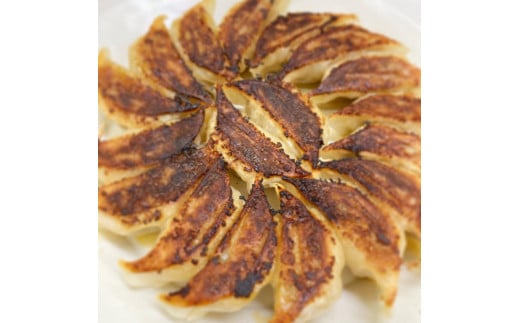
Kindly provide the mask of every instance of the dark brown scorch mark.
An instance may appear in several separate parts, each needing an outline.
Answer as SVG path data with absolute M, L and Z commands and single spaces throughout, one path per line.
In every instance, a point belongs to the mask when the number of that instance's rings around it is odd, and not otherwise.
M 330 93 L 351 91 L 361 93 L 393 90 L 400 89 L 412 89 L 419 86 L 421 81 L 421 71 L 417 68 L 403 59 L 391 56 L 389 57 L 365 57 L 355 60 L 346 62 L 339 66 L 334 68 L 326 78 L 321 83 L 318 88 L 312 91 L 312 95 L 326 94 Z
M 201 110 L 192 116 L 170 125 L 165 125 L 155 128 L 142 131 L 138 133 L 98 142 L 98 166 L 125 169 L 142 166 L 149 166 L 155 164 L 172 156 L 179 154 L 185 147 L 190 145 L 198 133 L 202 125 L 205 113 Z
M 207 149 L 203 149 L 194 151 L 186 150 L 180 154 L 165 162 L 161 165 L 135 177 L 128 178 L 100 187 L 98 191 L 98 208 L 109 215 L 120 218 L 122 222 L 129 223 L 138 222 L 137 215 L 141 212 L 175 201 L 185 192 L 197 182 L 207 171 L 209 167 L 218 158 L 218 154 L 211 152 Z
M 321 136 L 322 132 L 320 125 L 320 121 L 317 115 L 313 113 L 308 105 L 302 97 L 280 86 L 274 85 L 258 80 L 244 80 L 233 83 L 232 85 L 256 99 L 272 118 L 276 122 L 284 129 L 284 132 L 298 144 L 304 152 L 303 160 L 310 160 L 315 166 L 318 161 L 318 155 L 319 149 L 323 143 Z
M 187 306 L 204 305 L 227 299 L 250 298 L 255 289 L 267 284 L 273 265 L 275 254 L 276 241 L 275 226 L 263 188 L 260 182 L 256 182 L 237 221 L 216 250 L 216 254 L 198 274 L 192 278 L 188 285 L 179 291 L 161 296 L 165 302 L 178 306 Z
M 148 254 L 135 262 L 126 263 L 125 267 L 134 272 L 158 271 L 173 265 L 193 263 L 197 264 L 200 258 L 206 256 L 202 254 L 204 248 L 210 244 L 216 244 L 215 239 L 222 235 L 218 233 L 229 229 L 222 225 L 234 209 L 230 185 L 230 180 L 223 161 L 219 159 L 212 167 L 197 186 L 194 191 L 176 215 L 174 219 L 162 234 L 160 239 Z M 208 251 L 212 253 L 213 249 Z
M 420 182 L 412 176 L 396 169 L 373 161 L 351 158 L 323 163 L 322 166 L 336 170 L 351 177 L 365 188 L 369 194 L 382 201 L 397 211 L 398 215 L 406 221 L 414 234 L 420 236 L 421 226 L 421 189 Z
M 140 38 L 133 46 L 131 50 L 131 64 L 145 77 L 163 87 L 207 102 L 211 102 L 211 97 L 195 79 L 181 58 L 173 43 L 169 33 L 164 24 L 164 16 L 160 16 L 154 21 L 146 35 Z
M 324 296 L 327 292 L 328 285 L 333 279 L 333 268 L 335 261 L 335 256 L 331 247 L 333 239 L 329 230 L 311 214 L 301 201 L 286 191 L 281 191 L 280 195 L 281 203 L 281 213 L 280 220 L 281 228 L 279 238 L 279 274 L 277 287 L 278 293 L 275 302 L 275 314 L 272 322 L 292 322 L 298 317 L 303 309 L 317 297 Z
M 218 111 L 217 126 L 217 134 L 224 145 L 224 149 L 228 151 L 231 155 L 246 164 L 257 173 L 261 173 L 267 177 L 276 176 L 301 177 L 308 174 L 292 160 L 272 142 L 241 116 L 240 112 L 236 110 L 225 96 L 221 88 L 218 88 L 216 102 Z

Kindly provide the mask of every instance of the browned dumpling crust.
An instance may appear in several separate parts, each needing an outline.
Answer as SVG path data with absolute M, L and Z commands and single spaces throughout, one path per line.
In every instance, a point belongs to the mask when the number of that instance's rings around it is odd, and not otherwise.
M 212 255 L 217 245 L 231 226 L 236 217 L 229 177 L 222 159 L 218 159 L 192 192 L 190 196 L 179 210 L 168 222 L 167 227 L 162 233 L 152 250 L 142 258 L 135 261 L 122 263 L 123 268 L 130 274 L 128 281 L 135 286 L 150 286 L 167 284 L 172 282 L 184 284 L 200 270 L 204 267 L 208 260 Z
M 374 57 L 363 57 L 352 61 L 348 61 L 332 69 L 316 89 L 311 92 L 313 102 L 318 102 L 329 101 L 338 97 L 356 98 L 369 93 L 408 92 L 414 92 L 420 88 L 421 74 L 419 69 L 402 58 L 390 56 L 386 56 L 380 57 L 376 56 Z
M 231 104 L 220 89 L 217 92 L 216 106 L 218 111 L 217 124 L 214 139 L 218 144 L 219 150 L 229 161 L 232 167 L 239 173 L 245 173 L 247 177 L 256 176 L 254 173 L 259 173 L 266 177 L 279 176 L 299 177 L 309 174 L 299 166 L 285 154 L 272 142 L 247 121 L 242 116 Z
M 350 25 L 330 28 L 324 32 L 304 42 L 296 49 L 283 69 L 278 76 L 289 82 L 309 83 L 321 80 L 327 69 L 342 61 L 358 58 L 363 55 L 381 55 L 393 53 L 397 56 L 402 55 L 407 51 L 401 44 L 394 40 L 379 34 L 371 32 L 357 25 Z
M 271 21 L 281 12 L 285 10 L 287 0 L 243 0 L 235 5 L 227 14 L 219 27 L 219 33 L 218 35 L 224 50 L 231 65 L 231 70 L 238 73 L 244 70 L 246 66 L 245 61 L 251 59 L 258 38 L 264 27 Z
M 266 197 L 261 182 L 257 181 L 253 186 L 249 196 L 236 222 L 225 236 L 213 256 L 202 270 L 190 280 L 188 284 L 180 290 L 161 296 L 161 300 L 168 305 L 167 310 L 174 316 L 187 319 L 195 318 L 209 311 L 221 311 L 225 312 L 237 310 L 243 307 L 253 299 L 263 286 L 269 283 L 272 279 L 275 256 L 276 240 L 275 223 Z
M 98 58 L 98 90 L 100 107 L 106 115 L 114 120 L 123 126 L 139 128 L 155 124 L 160 124 L 165 121 L 175 120 L 198 108 L 198 104 L 193 104 L 173 94 L 168 94 L 163 91 L 158 90 L 143 80 L 132 74 L 124 68 L 112 62 L 110 59 L 107 51 L 101 51 Z
M 369 276 L 377 281 L 382 293 L 382 299 L 388 304 L 392 304 L 396 296 L 400 265 L 402 261 L 400 255 L 400 246 L 403 235 L 393 220 L 388 214 L 377 207 L 358 190 L 345 184 L 322 181 L 314 179 L 299 179 L 283 178 L 288 182 L 296 187 L 300 194 L 322 212 L 333 225 L 343 246 L 346 264 L 356 274 Z
M 406 231 L 420 238 L 421 226 L 421 188 L 420 177 L 405 173 L 396 168 L 392 167 L 373 161 L 354 158 L 349 158 L 322 163 L 321 167 L 334 169 L 340 173 L 347 175 L 361 186 L 367 193 L 371 197 L 384 204 L 382 207 L 386 209 L 391 208 L 395 210 L 395 214 L 399 219 Z
M 254 55 L 249 64 L 250 69 L 254 75 L 258 75 L 265 76 L 267 73 L 279 70 L 284 63 L 288 60 L 294 49 L 304 41 L 321 33 L 329 27 L 349 24 L 357 22 L 357 16 L 350 14 L 338 14 L 320 13 L 303 12 L 299 13 L 289 13 L 284 16 L 279 16 L 270 24 L 265 29 L 262 33 L 256 45 Z
M 179 19 L 175 21 L 172 27 L 172 35 L 180 54 L 195 76 L 201 82 L 211 84 L 220 83 L 224 81 L 233 79 L 237 73 L 231 71 L 226 55 L 220 44 L 211 14 L 215 5 L 214 0 L 205 0 L 192 8 Z
M 273 292 L 274 310 L 270 323 L 307 322 L 326 310 L 342 293 L 345 267 L 356 277 L 369 277 L 379 286 L 382 303 L 389 309 L 396 299 L 401 266 L 408 261 L 411 247 L 421 236 L 421 70 L 406 59 L 407 48 L 395 40 L 360 26 L 354 14 L 302 12 L 285 14 L 286 0 L 237 0 L 217 27 L 212 17 L 216 0 L 203 0 L 165 26 L 166 15 L 157 17 L 146 32 L 130 47 L 129 69 L 112 62 L 106 50 L 101 50 L 98 57 L 98 93 L 103 129 L 98 140 L 98 220 L 102 235 L 106 231 L 138 241 L 153 234 L 154 246 L 133 259 L 119 260 L 123 276 L 132 287 L 163 288 L 159 300 L 169 314 L 181 320 L 194 320 L 209 313 L 240 311 L 263 290 Z
M 278 123 L 282 129 L 283 137 L 293 139 L 303 152 L 301 159 L 310 161 L 315 166 L 318 161 L 318 155 L 319 149 L 323 143 L 321 136 L 322 132 L 320 118 L 311 110 L 310 105 L 301 95 L 292 92 L 284 87 L 257 80 L 243 80 L 231 84 L 230 87 L 240 90 L 252 100 L 258 101 L 258 106 L 254 109 L 263 109 L 267 112 L 272 123 Z
M 210 96 L 196 80 L 181 58 L 164 23 L 166 16 L 162 16 L 155 19 L 148 32 L 137 41 L 132 47 L 130 51 L 130 61 L 132 69 L 139 75 L 162 87 L 183 95 L 184 95 L 208 102 L 212 99 Z
M 206 148 L 194 151 L 188 150 L 163 163 L 159 166 L 134 177 L 130 177 L 102 186 L 98 190 L 98 207 L 100 215 L 99 220 L 102 227 L 120 234 L 130 234 L 152 228 L 161 227 L 166 220 L 177 212 L 177 208 L 182 199 L 197 183 L 218 157 L 218 154 Z
M 325 223 L 310 212 L 303 202 L 298 199 L 286 190 L 281 190 L 280 194 L 281 206 L 279 219 L 278 250 L 278 266 L 273 283 L 275 290 L 275 313 L 270 323 L 278 322 L 307 321 L 326 309 L 340 294 L 342 288 L 341 273 L 344 263 L 343 254 L 340 243 Z
M 388 126 L 375 124 L 369 124 L 347 137 L 337 141 L 323 148 L 324 151 L 344 150 L 347 155 L 351 154 L 371 159 L 381 160 L 413 172 L 420 172 L 421 160 L 421 141 L 419 136 L 415 134 L 400 131 Z
M 154 166 L 167 159 L 180 153 L 192 145 L 195 138 L 198 134 L 203 124 L 204 118 L 204 112 L 200 110 L 192 116 L 184 119 L 176 123 L 168 124 L 143 130 L 137 133 L 125 135 L 107 140 L 98 141 L 98 158 L 99 180 L 104 183 L 110 182 L 130 175 L 135 174 Z

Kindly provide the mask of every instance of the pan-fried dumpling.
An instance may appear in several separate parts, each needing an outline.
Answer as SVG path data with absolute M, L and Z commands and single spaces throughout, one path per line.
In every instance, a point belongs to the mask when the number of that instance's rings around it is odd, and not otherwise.
M 332 69 L 324 78 L 318 87 L 311 92 L 311 100 L 315 103 L 320 103 L 333 100 L 339 97 L 352 98 L 357 98 L 367 93 L 416 92 L 420 89 L 421 74 L 419 69 L 402 58 L 390 56 L 374 57 L 369 56 L 346 62 Z
M 213 19 L 210 15 L 214 12 L 215 0 L 204 0 L 192 8 L 181 17 L 174 22 L 172 26 L 172 36 L 180 55 L 182 56 L 187 65 L 192 71 L 195 78 L 209 87 L 234 78 L 237 73 L 230 70 L 229 63 L 223 50 L 220 45 Z
M 337 14 L 321 13 L 302 12 L 298 13 L 289 13 L 285 16 L 280 16 L 265 28 L 257 42 L 253 58 L 249 63 L 250 70 L 254 76 L 265 76 L 269 73 L 279 71 L 289 58 L 294 50 L 304 41 L 321 33 L 329 27 L 351 24 L 357 22 L 357 16 L 350 14 Z
M 294 52 L 287 63 L 279 74 L 280 78 L 287 82 L 298 83 L 313 83 L 321 80 L 326 71 L 335 65 L 345 61 L 367 56 L 381 56 L 390 54 L 398 56 L 402 56 L 406 53 L 406 49 L 398 42 L 383 35 L 371 32 L 357 25 L 350 25 L 346 26 L 333 27 L 318 35 L 303 42 Z
M 203 269 L 189 281 L 187 285 L 178 291 L 160 296 L 167 311 L 175 317 L 186 319 L 193 319 L 203 315 L 208 312 L 226 312 L 235 311 L 247 305 L 258 293 L 265 286 L 270 283 L 274 272 L 275 250 L 277 242 L 274 221 L 261 181 L 256 181 L 237 220 L 218 246 L 216 252 Z
M 421 125 L 420 70 L 405 59 L 406 48 L 393 39 L 361 27 L 353 14 L 304 12 L 284 14 L 285 0 L 237 0 L 216 27 L 212 16 L 214 0 L 203 0 L 175 19 L 169 30 L 164 23 L 166 16 L 158 16 L 147 31 L 130 47 L 130 70 L 111 62 L 105 49 L 98 54 L 98 94 L 105 132 L 98 141 L 98 218 L 101 235 L 108 231 L 142 242 L 141 234 L 156 237 L 153 247 L 133 259 L 119 260 L 123 275 L 132 287 L 164 289 L 159 298 L 167 313 L 179 319 L 192 320 L 213 312 L 236 312 L 251 302 L 262 289 L 266 296 L 272 293 L 274 309 L 270 323 L 303 322 L 315 319 L 341 295 L 345 267 L 356 276 L 372 278 L 380 289 L 382 303 L 389 307 L 395 302 L 401 268 L 421 238 Z

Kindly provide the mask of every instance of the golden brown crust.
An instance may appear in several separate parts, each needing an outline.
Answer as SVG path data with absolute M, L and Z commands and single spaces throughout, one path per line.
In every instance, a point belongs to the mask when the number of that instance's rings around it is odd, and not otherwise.
M 107 52 L 102 51 L 99 55 L 98 64 L 98 90 L 101 106 L 109 116 L 113 118 L 119 123 L 126 126 L 141 126 L 157 122 L 160 116 L 176 113 L 183 113 L 197 109 L 198 105 L 192 104 L 178 97 L 169 97 L 159 91 L 135 76 L 131 74 L 124 68 L 110 61 Z
M 338 243 L 334 238 L 331 231 L 320 221 L 310 213 L 303 203 L 287 191 L 283 190 L 280 193 L 281 206 L 280 215 L 280 228 L 278 252 L 278 266 L 275 289 L 275 313 L 270 322 L 291 322 L 299 318 L 303 310 L 319 298 L 329 297 L 334 298 L 336 292 L 341 289 L 330 285 L 335 283 L 341 285 L 341 277 L 335 277 L 344 264 L 338 261 L 334 246 Z
M 311 161 L 315 166 L 318 161 L 318 157 L 319 149 L 323 143 L 321 137 L 322 131 L 319 117 L 314 113 L 302 97 L 280 86 L 270 84 L 266 82 L 255 80 L 245 80 L 236 82 L 230 85 L 239 89 L 259 102 L 263 108 L 268 112 L 274 121 L 281 125 L 284 131 L 284 136 L 294 139 L 304 152 L 303 159 Z
M 285 78 L 288 74 L 299 68 L 324 61 L 336 61 L 353 52 L 369 50 L 383 50 L 389 48 L 401 49 L 401 45 L 396 41 L 382 35 L 370 32 L 363 28 L 356 25 L 349 25 L 330 28 L 321 34 L 309 39 L 301 44 L 295 51 L 279 75 L 281 78 Z
M 208 12 L 203 4 L 198 4 L 187 12 L 182 18 L 179 23 L 179 30 L 178 35 L 179 43 L 191 61 L 198 66 L 202 67 L 217 75 L 221 76 L 229 81 L 237 74 L 232 72 L 228 69 L 228 63 L 226 57 L 215 32 L 212 27 L 212 22 Z
M 104 141 L 98 141 L 98 167 L 118 169 L 129 169 L 142 166 L 151 166 L 179 153 L 186 147 L 191 144 L 201 128 L 204 118 L 204 112 L 201 110 L 192 116 L 173 124 L 165 125 L 150 129 L 144 130 L 135 134 L 127 135 Z
M 270 281 L 275 254 L 276 241 L 275 226 L 262 185 L 258 181 L 253 187 L 239 218 L 231 230 L 226 235 L 217 250 L 215 255 L 199 273 L 181 290 L 161 296 L 162 300 L 171 305 L 180 307 L 205 305 L 226 299 L 233 299 L 245 301 L 243 305 L 254 297 L 259 290 Z
M 300 177 L 308 174 L 285 154 L 273 143 L 244 119 L 228 100 L 220 88 L 218 87 L 216 103 L 218 112 L 216 132 L 217 140 L 221 142 L 224 149 L 235 158 L 248 166 L 248 172 L 253 172 L 260 173 L 267 177 L 277 176 Z
M 225 168 L 225 164 L 222 160 L 218 160 L 200 182 L 184 205 L 169 223 L 167 228 L 161 235 L 159 240 L 148 254 L 142 258 L 133 262 L 124 263 L 124 267 L 131 272 L 137 272 L 161 271 L 175 265 L 179 266 L 187 265 L 186 270 L 190 271 L 195 275 L 194 268 L 202 258 L 206 258 L 213 253 L 216 243 L 215 239 L 221 237 L 221 231 L 227 231 L 226 220 L 232 213 L 234 209 L 230 185 L 230 180 Z
M 283 47 L 292 47 L 293 43 L 298 42 L 299 43 L 316 35 L 322 31 L 325 27 L 333 24 L 340 19 L 349 20 L 356 20 L 356 15 L 342 15 L 323 13 L 318 13 L 303 12 L 299 13 L 290 13 L 285 16 L 279 16 L 270 24 L 263 31 L 257 43 L 254 56 L 249 65 L 251 67 L 257 67 L 267 55 Z
M 106 216 L 112 217 L 123 224 L 130 226 L 163 220 L 163 214 L 155 208 L 176 201 L 206 173 L 209 167 L 219 155 L 205 149 L 192 151 L 188 150 L 172 158 L 161 165 L 135 177 L 125 179 L 100 187 L 98 191 L 98 209 Z
M 312 91 L 313 96 L 340 92 L 340 93 L 349 97 L 356 97 L 369 92 L 385 92 L 393 90 L 411 90 L 420 86 L 421 76 L 420 70 L 402 58 L 388 56 L 384 57 L 365 57 L 355 60 L 346 62 L 335 68 L 329 74 L 321 83 L 318 88 Z
M 245 67 L 244 60 L 249 59 L 250 53 L 254 47 L 255 43 L 264 27 L 269 21 L 268 20 L 272 13 L 273 7 L 276 7 L 280 0 L 244 0 L 233 7 L 228 13 L 219 27 L 219 32 L 218 36 L 229 61 L 232 70 L 238 73 Z
M 347 137 L 337 141 L 323 148 L 324 151 L 330 150 L 341 149 L 349 151 L 356 155 L 365 155 L 368 153 L 377 155 L 385 158 L 392 159 L 396 158 L 405 160 L 412 163 L 420 169 L 421 157 L 421 138 L 415 134 L 403 132 L 387 126 L 375 124 L 367 124 L 365 127 Z
M 402 122 L 421 122 L 421 99 L 406 95 L 396 95 L 382 94 L 369 96 L 343 108 L 334 114 L 334 116 L 365 116 L 369 121 L 369 118 L 384 118 Z
M 339 239 L 343 242 L 347 264 L 354 266 L 361 265 L 362 271 L 371 276 L 379 283 L 383 291 L 383 297 L 388 305 L 392 304 L 394 300 L 398 281 L 398 275 L 402 261 L 399 249 L 401 234 L 388 214 L 379 209 L 358 190 L 344 184 L 328 182 L 312 179 L 297 179 L 283 178 L 288 182 L 295 186 L 304 197 L 324 214 L 333 225 Z M 353 258 L 349 256 L 349 252 L 355 252 L 360 254 L 364 259 L 353 262 Z M 353 267 L 354 274 L 360 268 Z
M 323 163 L 321 167 L 326 167 L 331 168 L 349 176 L 364 187 L 369 194 L 382 201 L 388 206 L 395 209 L 397 213 L 405 222 L 407 231 L 420 237 L 421 227 L 421 188 L 420 179 L 393 168 L 374 161 L 364 160 L 353 158 L 339 160 Z
M 155 19 L 148 32 L 135 43 L 131 49 L 130 56 L 131 66 L 142 76 L 147 79 L 164 88 L 172 90 L 178 93 L 202 100 L 202 101 L 211 102 L 211 97 L 195 79 L 190 71 L 186 66 L 177 50 L 173 44 L 171 37 L 163 22 L 166 17 L 162 16 Z

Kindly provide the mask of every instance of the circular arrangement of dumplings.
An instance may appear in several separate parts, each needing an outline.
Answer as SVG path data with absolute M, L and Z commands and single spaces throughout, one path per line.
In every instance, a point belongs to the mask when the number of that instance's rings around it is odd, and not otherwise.
M 130 286 L 157 287 L 173 283 L 180 288 L 159 296 L 169 313 L 178 318 L 193 319 L 210 312 L 238 311 L 254 298 L 264 286 L 271 284 L 274 291 L 274 312 L 271 322 L 305 321 L 315 317 L 339 297 L 342 290 L 341 272 L 346 265 L 354 275 L 374 279 L 380 290 L 380 296 L 385 305 L 391 306 L 397 293 L 399 275 L 408 236 L 420 239 L 421 184 L 420 179 L 420 70 L 406 60 L 406 48 L 396 41 L 361 27 L 355 15 L 324 13 L 285 13 L 287 3 L 277 0 L 245 0 L 236 4 L 216 27 L 211 15 L 214 5 L 211 0 L 199 3 L 167 27 L 164 16 L 156 18 L 148 31 L 130 47 L 130 69 L 115 64 L 105 49 L 100 52 L 98 72 L 99 107 L 108 120 L 126 129 L 123 135 L 98 140 L 99 194 L 99 227 L 121 235 L 133 236 L 159 230 L 160 234 L 151 250 L 140 259 L 119 262 Z

